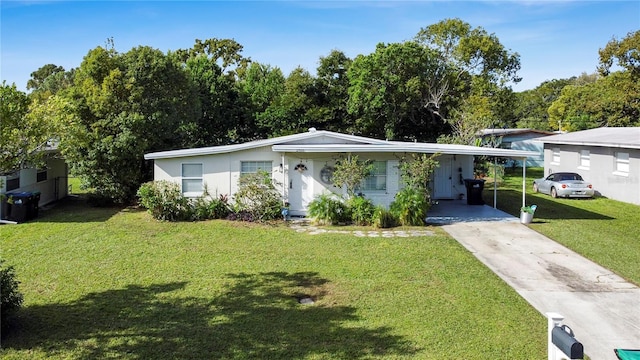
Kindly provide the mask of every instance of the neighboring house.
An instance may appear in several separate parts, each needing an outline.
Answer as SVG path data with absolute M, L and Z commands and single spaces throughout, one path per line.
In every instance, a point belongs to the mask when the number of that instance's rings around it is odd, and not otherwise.
M 528 157 L 526 165 L 529 167 L 544 167 L 544 154 L 543 143 L 533 139 L 556 134 L 553 132 L 531 129 L 484 129 L 479 133 L 485 143 L 492 142 L 496 147 L 508 149 L 529 151 L 536 152 L 536 156 Z M 507 167 L 522 167 L 521 160 L 510 159 L 506 164 Z
M 545 174 L 556 172 L 577 172 L 587 181 L 591 182 L 597 192 L 609 198 L 640 205 L 640 127 L 604 127 L 599 128 L 545 137 L 538 139 L 544 143 Z
M 240 144 L 159 152 L 146 154 L 145 159 L 154 161 L 154 180 L 167 180 L 179 183 L 185 196 L 196 197 L 202 195 L 205 185 L 210 194 L 233 195 L 238 189 L 238 179 L 243 174 L 255 172 L 260 169 L 270 172 L 285 200 L 290 204 L 290 214 L 295 215 L 306 215 L 307 206 L 314 197 L 325 192 L 344 193 L 343 189 L 335 188 L 331 182 L 331 175 L 336 161 L 342 157 L 356 155 L 363 160 L 372 160 L 375 168 L 372 174 L 363 183 L 359 191 L 376 204 L 387 206 L 394 200 L 395 195 L 402 186 L 398 167 L 402 158 L 410 157 L 412 153 L 440 154 L 439 165 L 433 177 L 432 196 L 436 199 L 455 199 L 467 194 L 463 179 L 473 177 L 473 158 L 476 154 L 502 157 L 525 158 L 534 154 L 529 152 L 458 145 L 387 141 L 326 131 L 317 131 L 312 128 L 308 132 Z
M 32 168 L 26 168 L 12 174 L 0 176 L 0 196 L 2 196 L 2 205 L 6 201 L 5 194 L 27 192 L 39 192 L 40 196 L 39 207 L 63 198 L 68 195 L 68 168 L 66 162 L 62 159 L 55 156 L 58 150 L 49 150 L 50 155 L 46 160 L 45 167 L 40 169 Z M 2 213 L 4 206 L 0 206 L 0 219 L 5 219 L 7 215 Z

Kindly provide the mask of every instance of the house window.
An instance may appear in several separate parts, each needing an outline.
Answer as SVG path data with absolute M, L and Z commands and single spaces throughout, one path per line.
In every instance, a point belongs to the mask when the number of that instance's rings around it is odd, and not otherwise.
M 552 151 L 552 163 L 555 164 L 560 164 L 560 149 L 558 148 L 553 148 Z
M 42 182 L 47 180 L 47 170 L 45 169 L 39 169 L 37 172 L 37 182 Z
M 185 195 L 190 196 L 198 196 L 202 194 L 204 188 L 203 183 L 203 164 L 199 163 L 193 163 L 191 164 L 182 164 L 182 191 Z
M 9 191 L 17 189 L 20 187 L 20 179 L 19 172 L 16 172 L 12 174 L 7 176 L 6 185 L 6 191 Z
M 373 168 L 369 175 L 363 181 L 361 186 L 359 190 L 364 191 L 386 190 L 387 174 L 387 161 L 373 161 Z
M 258 170 L 262 170 L 271 173 L 272 171 L 272 161 L 242 161 L 241 164 L 240 175 L 249 174 L 258 172 Z
M 582 169 L 589 169 L 590 167 L 590 151 L 588 150 L 581 150 L 580 153 L 580 162 L 579 167 Z
M 618 174 L 624 175 L 628 175 L 630 169 L 629 162 L 629 153 L 619 152 L 618 151 L 615 155 L 615 172 Z

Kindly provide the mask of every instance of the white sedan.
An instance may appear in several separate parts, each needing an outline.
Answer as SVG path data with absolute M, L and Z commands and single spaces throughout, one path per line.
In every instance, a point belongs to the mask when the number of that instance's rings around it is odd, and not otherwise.
M 533 191 L 548 194 L 555 198 L 560 197 L 590 198 L 594 196 L 594 190 L 592 184 L 584 181 L 580 174 L 567 172 L 560 172 L 551 174 L 545 178 L 537 179 L 533 181 Z

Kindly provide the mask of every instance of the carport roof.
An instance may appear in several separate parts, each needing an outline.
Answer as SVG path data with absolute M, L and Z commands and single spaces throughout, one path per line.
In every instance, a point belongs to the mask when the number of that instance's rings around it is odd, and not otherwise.
M 525 158 L 539 155 L 535 152 L 496 148 L 490 148 L 462 145 L 427 143 L 415 143 L 390 141 L 385 144 L 319 144 L 275 145 L 271 148 L 276 152 L 336 153 L 389 152 L 397 153 L 399 152 L 432 154 L 437 153 L 455 155 L 467 155 L 496 157 L 515 158 Z

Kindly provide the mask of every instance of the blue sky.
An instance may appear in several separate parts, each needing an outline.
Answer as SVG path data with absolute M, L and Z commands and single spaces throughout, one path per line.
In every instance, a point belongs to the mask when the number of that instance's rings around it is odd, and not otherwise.
M 0 53 L 1 57 L 0 78 L 24 91 L 31 72 L 50 62 L 68 69 L 79 66 L 88 50 L 105 45 L 107 38 L 114 38 L 116 50 L 124 52 L 138 45 L 150 46 L 164 51 L 190 48 L 196 39 L 233 38 L 244 47 L 243 55 L 261 63 L 281 68 L 286 75 L 298 65 L 314 74 L 320 57 L 336 48 L 350 57 L 372 53 L 377 43 L 401 42 L 413 38 L 420 29 L 444 19 L 456 17 L 496 35 L 507 49 L 520 54 L 522 83 L 512 86 L 516 92 L 533 88 L 546 80 L 576 76 L 584 72 L 593 73 L 598 65 L 598 50 L 614 37 L 621 38 L 640 28 L 640 1 L 574 1 L 570 0 L 488 1 L 254 1 L 74 1 L 2 0 L 0 6 Z

